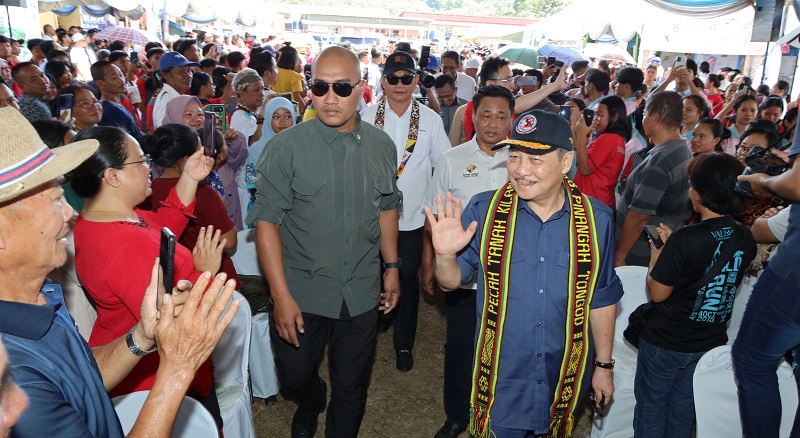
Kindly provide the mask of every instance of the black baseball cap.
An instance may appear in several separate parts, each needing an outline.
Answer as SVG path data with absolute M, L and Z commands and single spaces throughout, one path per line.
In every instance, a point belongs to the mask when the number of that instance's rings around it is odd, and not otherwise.
M 726 72 L 733 71 L 733 69 L 729 67 L 723 67 L 719 70 L 722 72 Z
M 398 71 L 404 70 L 412 73 L 416 73 L 416 67 L 414 59 L 408 53 L 400 51 L 395 51 L 387 57 L 383 72 L 384 76 L 389 76 Z
M 548 153 L 560 148 L 569 151 L 573 151 L 572 131 L 567 122 L 560 116 L 545 110 L 532 110 L 518 116 L 511 130 L 510 138 L 499 143 L 492 147 L 493 151 L 507 146 L 521 150 L 528 153 L 540 155 Z

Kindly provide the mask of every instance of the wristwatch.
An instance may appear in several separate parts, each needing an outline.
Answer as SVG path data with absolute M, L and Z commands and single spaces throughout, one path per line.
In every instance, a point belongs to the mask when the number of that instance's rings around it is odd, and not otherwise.
M 133 326 L 129 331 L 126 336 L 126 343 L 128 347 L 135 356 L 141 357 L 149 354 L 157 350 L 157 346 L 155 345 L 151 349 L 146 351 L 141 349 L 135 341 L 133 337 L 133 333 L 136 327 L 137 326 Z
M 595 360 L 594 363 L 595 366 L 601 368 L 610 370 L 614 370 L 615 360 L 612 358 L 610 363 L 606 363 Z
M 390 269 L 394 268 L 395 269 L 399 269 L 402 265 L 402 259 L 398 259 L 398 261 L 397 262 L 389 263 L 383 263 L 383 268 L 386 269 Z

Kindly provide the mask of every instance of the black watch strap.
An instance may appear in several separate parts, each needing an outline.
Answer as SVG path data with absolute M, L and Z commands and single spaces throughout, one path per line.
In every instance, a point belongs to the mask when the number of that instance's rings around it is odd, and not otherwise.
M 141 357 L 151 353 L 157 350 L 157 346 L 155 346 L 151 349 L 146 351 L 141 349 L 138 345 L 133 338 L 133 333 L 136 326 L 135 326 L 126 334 L 126 343 L 128 347 L 134 355 Z
M 597 360 L 594 361 L 594 365 L 599 368 L 605 368 L 603 369 L 614 370 L 615 360 L 612 358 L 610 363 L 606 363 L 597 361 Z
M 394 268 L 395 269 L 399 269 L 402 265 L 402 259 L 398 259 L 398 261 L 390 263 L 383 263 L 383 268 L 386 269 L 390 269 Z

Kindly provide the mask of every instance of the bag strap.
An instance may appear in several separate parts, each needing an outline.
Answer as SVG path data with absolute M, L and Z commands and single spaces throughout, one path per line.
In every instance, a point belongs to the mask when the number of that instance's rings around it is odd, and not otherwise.
M 739 248 L 744 240 L 744 233 L 739 232 L 737 236 L 736 231 L 740 231 L 741 226 L 737 221 L 734 226 L 734 234 L 728 242 L 724 246 L 723 250 L 713 265 L 700 280 L 688 287 L 687 290 L 697 290 L 707 284 L 715 277 L 716 277 L 727 262 Z

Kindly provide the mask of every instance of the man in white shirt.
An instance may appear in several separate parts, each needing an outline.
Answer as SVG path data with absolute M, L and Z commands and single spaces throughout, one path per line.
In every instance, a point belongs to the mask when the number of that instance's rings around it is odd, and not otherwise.
M 452 77 L 456 81 L 457 95 L 458 97 L 467 101 L 471 100 L 477 90 L 476 80 L 466 74 L 461 72 L 461 59 L 459 54 L 455 51 L 445 51 L 441 56 L 441 66 L 442 74 L 446 74 Z
M 98 61 L 95 51 L 88 46 L 88 38 L 78 32 L 72 36 L 74 44 L 69 53 L 70 61 L 76 66 L 78 73 L 77 77 L 86 82 L 92 81 L 90 71 L 91 65 Z
M 381 80 L 385 99 L 361 112 L 362 119 L 387 133 L 396 145 L 398 158 L 397 185 L 403 193 L 403 202 L 399 223 L 398 255 L 402 262 L 400 269 L 401 294 L 395 314 L 394 346 L 397 354 L 396 366 L 399 371 L 409 371 L 413 366 L 412 352 L 416 330 L 419 301 L 419 271 L 423 249 L 423 230 L 425 218 L 421 211 L 425 201 L 424 196 L 431 179 L 433 167 L 443 153 L 451 148 L 440 117 L 437 113 L 413 99 L 412 95 L 417 88 L 418 80 L 414 61 L 410 54 L 397 50 L 387 58 Z
M 444 200 L 448 192 L 452 193 L 453 201 L 460 200 L 462 206 L 466 206 L 474 195 L 482 192 L 496 190 L 508 181 L 506 166 L 508 148 L 492 151 L 492 147 L 505 139 L 509 132 L 514 112 L 514 96 L 506 87 L 490 85 L 480 89 L 474 96 L 474 117 L 476 132 L 474 139 L 448 150 L 437 163 L 432 181 L 425 196 L 425 204 L 436 214 L 436 198 L 438 194 Z M 434 438 L 455 438 L 466 429 L 469 423 L 471 375 L 474 358 L 476 320 L 475 313 L 476 285 L 475 281 L 445 295 L 447 330 L 445 346 L 444 405 L 446 420 Z M 425 227 L 426 235 L 422 269 L 422 284 L 425 291 L 430 294 L 434 293 L 433 262 L 433 250 L 429 236 L 431 224 L 426 220 Z
M 376 98 L 381 80 L 381 70 L 379 65 L 383 60 L 383 56 L 381 52 L 374 48 L 371 51 L 371 62 L 367 66 L 368 77 L 367 80 L 367 84 L 370 88 L 373 94 L 374 98 Z
M 163 79 L 164 83 L 154 102 L 153 115 L 153 124 L 155 128 L 160 127 L 166 114 L 166 108 L 167 104 L 171 99 L 188 91 L 191 85 L 193 74 L 192 67 L 199 67 L 199 63 L 190 61 L 178 52 L 171 51 L 164 54 L 159 61 L 159 70 Z

